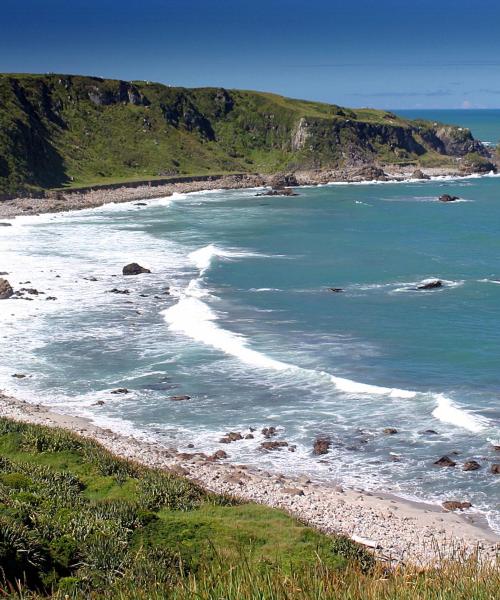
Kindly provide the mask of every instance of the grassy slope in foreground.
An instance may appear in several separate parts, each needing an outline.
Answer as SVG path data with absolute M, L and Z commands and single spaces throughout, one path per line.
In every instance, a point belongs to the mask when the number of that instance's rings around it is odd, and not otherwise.
M 388 112 L 365 109 L 353 110 L 322 103 L 288 99 L 274 94 L 216 88 L 187 89 L 146 82 L 128 82 L 81 76 L 6 74 L 0 76 L 0 193 L 11 195 L 23 191 L 180 175 L 238 172 L 272 172 L 314 169 L 332 169 L 356 166 L 367 163 L 440 166 L 457 166 L 457 160 L 474 160 L 480 166 L 487 159 L 487 149 L 473 139 L 469 130 L 422 121 L 408 121 Z
M 480 567 L 472 561 L 443 567 L 440 571 L 417 572 L 407 568 L 389 573 L 364 550 L 346 538 L 330 538 L 316 532 L 279 511 L 207 493 L 194 484 L 173 474 L 151 469 L 114 457 L 95 442 L 86 440 L 65 431 L 0 419 L 0 591 L 4 597 L 14 598 L 177 599 L 265 599 L 392 598 L 493 599 L 500 584 L 499 571 L 489 567 Z

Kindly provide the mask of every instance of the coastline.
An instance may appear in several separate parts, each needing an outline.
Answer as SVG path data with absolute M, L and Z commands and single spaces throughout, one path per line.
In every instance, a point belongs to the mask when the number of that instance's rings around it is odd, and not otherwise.
M 487 562 L 495 560 L 500 549 L 500 537 L 486 526 L 477 515 L 448 512 L 436 505 L 412 502 L 384 494 L 318 483 L 303 477 L 297 479 L 239 465 L 199 453 L 189 454 L 101 428 L 85 418 L 56 413 L 43 405 L 21 401 L 0 393 L 0 416 L 18 421 L 66 429 L 84 437 L 96 440 L 115 455 L 132 460 L 147 466 L 169 470 L 196 482 L 205 489 L 216 493 L 229 494 L 246 501 L 252 501 L 284 510 L 300 520 L 328 534 L 343 534 L 373 549 L 380 558 L 391 562 L 423 566 L 436 565 L 444 559 L 477 553 L 480 559 Z
M 0 219 L 11 219 L 17 216 L 36 215 L 94 208 L 112 203 L 121 203 L 166 197 L 179 193 L 187 193 L 222 189 L 226 190 L 256 188 L 275 185 L 280 175 L 246 174 L 234 174 L 232 175 L 216 175 L 204 177 L 185 177 L 180 181 L 164 182 L 152 181 L 146 184 L 129 183 L 98 186 L 84 190 L 48 191 L 43 198 L 22 197 L 0 200 Z M 373 166 L 365 169 L 352 169 L 313 171 L 301 171 L 293 174 L 295 182 L 284 185 L 291 187 L 325 185 L 331 183 L 403 182 L 412 178 L 415 168 L 385 167 L 381 178 L 374 180 L 371 174 Z M 454 177 L 467 177 L 472 175 L 455 168 L 431 167 L 425 169 L 425 175 L 431 178 Z M 423 177 L 422 181 L 429 180 Z

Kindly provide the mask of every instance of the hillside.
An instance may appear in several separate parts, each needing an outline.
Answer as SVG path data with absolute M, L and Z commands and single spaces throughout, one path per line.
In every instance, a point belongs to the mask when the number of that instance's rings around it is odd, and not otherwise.
M 434 166 L 456 164 L 456 159 L 464 157 L 476 168 L 483 169 L 489 152 L 465 129 L 422 121 L 406 121 L 388 112 L 364 109 L 350 110 L 339 106 L 286 98 L 268 93 L 212 88 L 187 89 L 140 81 L 132 82 L 68 75 L 46 75 L 0 74 L 0 193 L 11 195 L 24 191 L 182 175 L 241 172 L 273 172 L 358 166 L 371 163 Z

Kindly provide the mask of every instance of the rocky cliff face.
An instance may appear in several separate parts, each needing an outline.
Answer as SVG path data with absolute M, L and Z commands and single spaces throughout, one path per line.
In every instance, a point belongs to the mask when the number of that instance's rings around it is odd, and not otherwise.
M 419 121 L 407 121 L 383 111 L 345 109 L 337 106 L 289 99 L 270 94 L 210 88 L 196 89 L 176 88 L 148 82 L 131 82 L 65 75 L 2 75 L 0 79 L 0 193 L 14 194 L 18 191 L 62 186 L 71 182 L 82 183 L 152 177 L 166 174 L 204 174 L 214 172 L 271 172 L 309 168 L 329 169 L 375 163 L 383 165 L 393 163 L 418 164 L 424 157 L 426 164 L 470 157 L 488 157 L 488 150 L 465 129 Z

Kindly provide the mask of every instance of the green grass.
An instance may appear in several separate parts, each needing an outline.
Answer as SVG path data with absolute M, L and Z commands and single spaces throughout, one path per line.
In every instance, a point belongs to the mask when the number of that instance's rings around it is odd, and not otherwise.
M 325 536 L 278 510 L 208 493 L 185 479 L 114 457 L 99 445 L 64 431 L 0 419 L 0 597 L 26 599 L 192 600 L 272 600 L 385 599 L 494 600 L 500 585 L 499 568 L 479 565 L 474 559 L 453 562 L 438 570 L 423 571 L 409 567 L 392 570 L 376 562 L 366 550 L 346 538 Z

